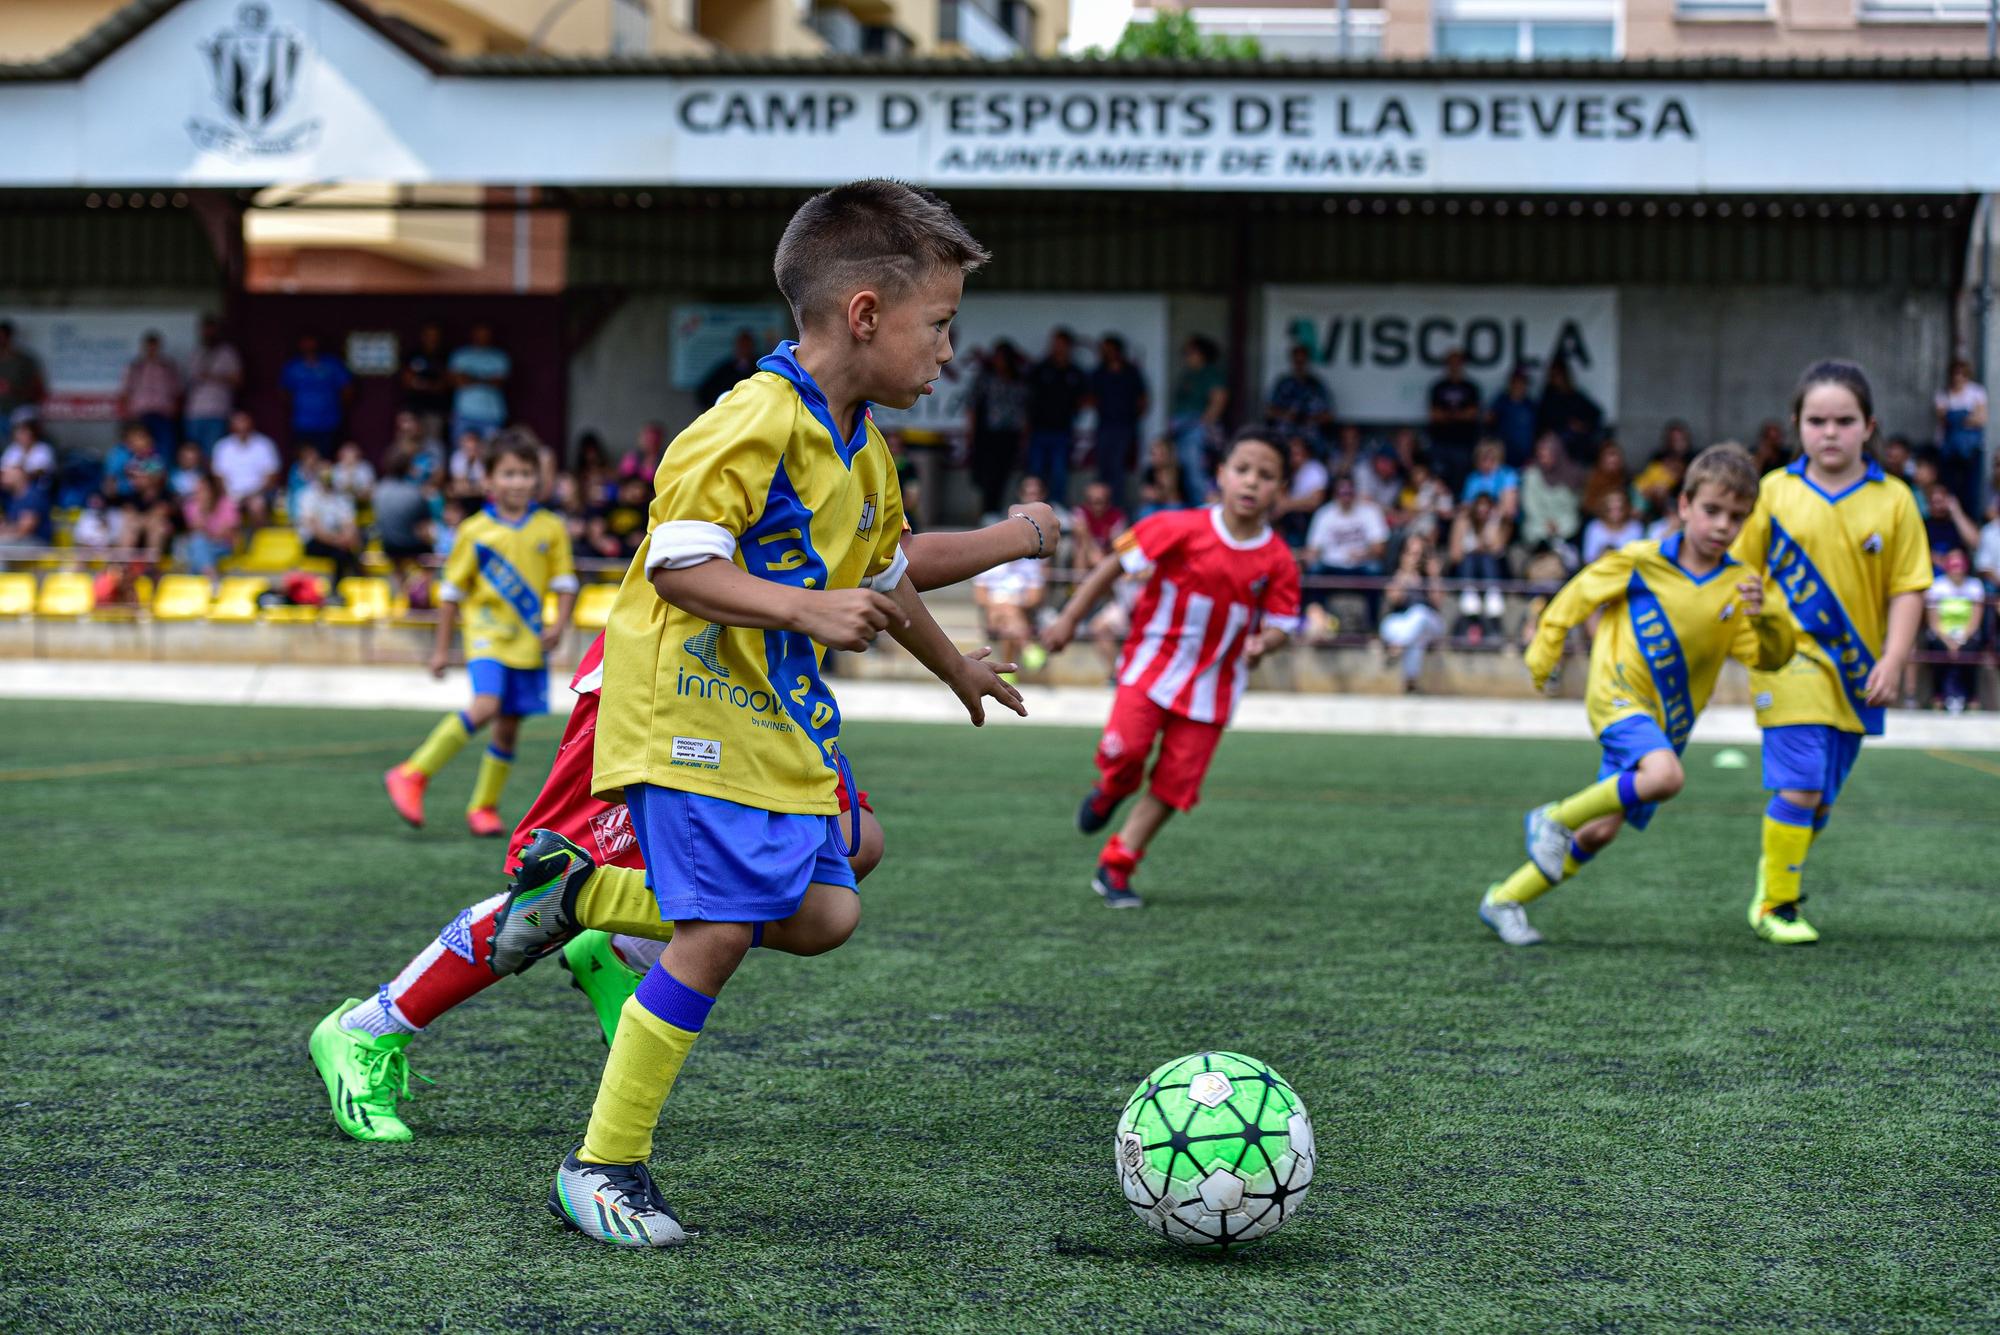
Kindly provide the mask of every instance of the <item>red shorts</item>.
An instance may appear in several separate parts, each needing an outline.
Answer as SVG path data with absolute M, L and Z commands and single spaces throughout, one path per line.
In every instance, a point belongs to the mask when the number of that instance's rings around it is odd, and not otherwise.
M 602 803 L 592 793 L 595 728 L 599 704 L 598 693 L 579 693 L 552 766 L 538 795 L 518 825 L 510 845 L 507 870 L 515 868 L 519 850 L 529 842 L 531 832 L 540 828 L 555 831 L 583 848 L 598 864 L 643 869 L 644 864 L 625 803 Z M 837 793 L 843 814 L 850 806 L 844 785 Z M 861 809 L 873 812 L 865 791 L 858 797 Z
M 1190 811 L 1199 801 L 1201 786 L 1223 731 L 1222 724 L 1198 722 L 1159 706 L 1138 689 L 1121 687 L 1118 692 L 1095 758 L 1101 775 L 1100 790 L 1112 799 L 1121 799 L 1140 788 L 1156 737 L 1160 740 L 1159 755 L 1151 773 L 1150 790 L 1166 805 L 1180 812 Z

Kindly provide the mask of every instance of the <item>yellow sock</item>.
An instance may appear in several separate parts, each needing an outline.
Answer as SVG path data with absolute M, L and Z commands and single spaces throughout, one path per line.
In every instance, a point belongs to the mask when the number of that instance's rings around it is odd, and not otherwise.
M 461 750 L 473 734 L 462 713 L 454 713 L 446 716 L 404 764 L 428 777 L 435 775 Z
M 1779 820 L 1767 813 L 1763 822 L 1763 907 L 1769 909 L 1799 900 L 1803 865 L 1815 834 L 1810 826 Z
M 1620 792 L 1620 787 L 1626 776 L 1619 773 L 1599 781 L 1557 803 L 1555 818 L 1573 832 L 1593 820 L 1622 811 L 1625 804 Z
M 512 768 L 513 755 L 490 745 L 482 756 L 468 810 L 496 807 Z
M 577 892 L 576 919 L 585 927 L 661 941 L 671 940 L 674 924 L 662 920 L 656 896 L 647 885 L 644 870 L 605 865 L 597 869 Z
M 651 1154 L 653 1134 L 662 1106 L 700 1030 L 683 1029 L 655 1015 L 634 996 L 624 1002 L 617 1031 L 606 1062 L 580 1158 L 588 1162 L 619 1164 L 644 1162 Z
M 1492 898 L 1495 902 L 1519 903 L 1523 904 L 1531 902 L 1552 888 L 1552 884 L 1531 861 L 1523 864 L 1493 891 Z

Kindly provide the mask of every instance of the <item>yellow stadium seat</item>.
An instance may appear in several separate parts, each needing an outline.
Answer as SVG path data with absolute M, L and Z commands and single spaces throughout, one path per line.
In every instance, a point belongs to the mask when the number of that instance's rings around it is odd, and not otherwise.
M 215 622 L 251 622 L 257 619 L 259 609 L 257 599 L 269 588 L 269 582 L 264 576 L 224 576 L 207 611 L 208 619 Z
M 86 573 L 70 571 L 53 573 L 45 577 L 41 583 L 36 611 L 39 616 L 50 618 L 80 618 L 88 615 L 94 607 L 95 599 L 92 577 Z
M 176 574 L 163 576 L 160 580 L 153 601 L 153 615 L 156 620 L 173 621 L 201 619 L 208 614 L 212 600 L 210 587 L 206 578 L 198 575 Z
M 35 609 L 37 586 L 35 576 L 24 572 L 0 573 L 0 617 L 19 617 L 32 614 Z
M 392 588 L 386 579 L 367 577 L 349 577 L 338 582 L 337 591 L 344 605 L 326 608 L 323 620 L 332 625 L 360 625 L 380 622 L 392 616 L 394 597 Z
M 573 614 L 573 622 L 579 629 L 597 631 L 605 628 L 618 592 L 618 586 L 592 583 L 583 587 L 579 595 Z
M 253 532 L 248 549 L 224 563 L 232 572 L 281 573 L 299 568 L 304 558 L 303 542 L 295 530 L 281 527 L 264 527 Z

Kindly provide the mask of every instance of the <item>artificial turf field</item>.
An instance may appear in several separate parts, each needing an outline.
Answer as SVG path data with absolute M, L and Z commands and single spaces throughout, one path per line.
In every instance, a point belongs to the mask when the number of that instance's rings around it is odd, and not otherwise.
M 432 787 L 433 828 L 412 833 L 390 816 L 377 779 L 429 726 L 419 714 L 0 703 L 0 807 L 14 843 L 0 886 L 7 1044 L 0 1080 L 0 1326 L 7 1329 L 666 1330 L 1916 1329 L 2000 1324 L 2000 1021 L 2000 757 L 1869 750 L 1808 874 L 1819 948 L 1783 952 L 1756 942 L 1743 922 L 1761 805 L 1756 768 L 1719 772 L 1697 745 L 1684 797 L 1535 910 L 1549 947 L 1506 951 L 1473 918 L 1477 893 L 1520 860 L 1519 812 L 1594 773 L 1588 744 L 1234 735 L 1223 744 L 1202 809 L 1166 831 L 1142 872 L 1143 913 L 1107 913 L 1086 887 L 1094 847 L 1069 825 L 1093 739 L 1065 730 L 854 725 L 847 746 L 886 823 L 889 849 L 855 941 L 820 960 L 754 955 L 720 1002 L 667 1110 L 653 1164 L 697 1242 L 662 1254 L 615 1251 L 561 1231 L 542 1205 L 557 1159 L 580 1138 L 604 1052 L 588 1010 L 551 961 L 447 1016 L 411 1046 L 413 1068 L 439 1081 L 406 1107 L 415 1143 L 371 1147 L 339 1135 L 306 1054 L 307 1031 L 334 1004 L 387 978 L 463 905 L 498 888 L 499 846 L 466 838 L 455 814 L 473 774 L 470 750 Z M 1272 1240 L 1222 1259 L 1179 1252 L 1140 1229 L 1115 1188 L 1111 1131 L 1128 1090 L 1157 1062 L 1206 1046 L 1254 1053 L 1291 1079 L 1317 1122 L 1320 1169 L 1305 1210 Z M 505 811 L 524 809 L 559 733 L 547 719 L 528 730 Z

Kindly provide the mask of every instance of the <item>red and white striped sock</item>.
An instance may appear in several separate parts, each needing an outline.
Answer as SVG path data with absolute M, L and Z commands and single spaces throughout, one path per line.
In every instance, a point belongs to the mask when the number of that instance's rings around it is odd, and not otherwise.
M 487 963 L 489 937 L 493 934 L 495 914 L 508 898 L 504 892 L 463 910 L 392 980 L 379 988 L 375 997 L 350 1011 L 342 1020 L 342 1026 L 379 1035 L 418 1033 L 438 1017 L 499 980 Z

